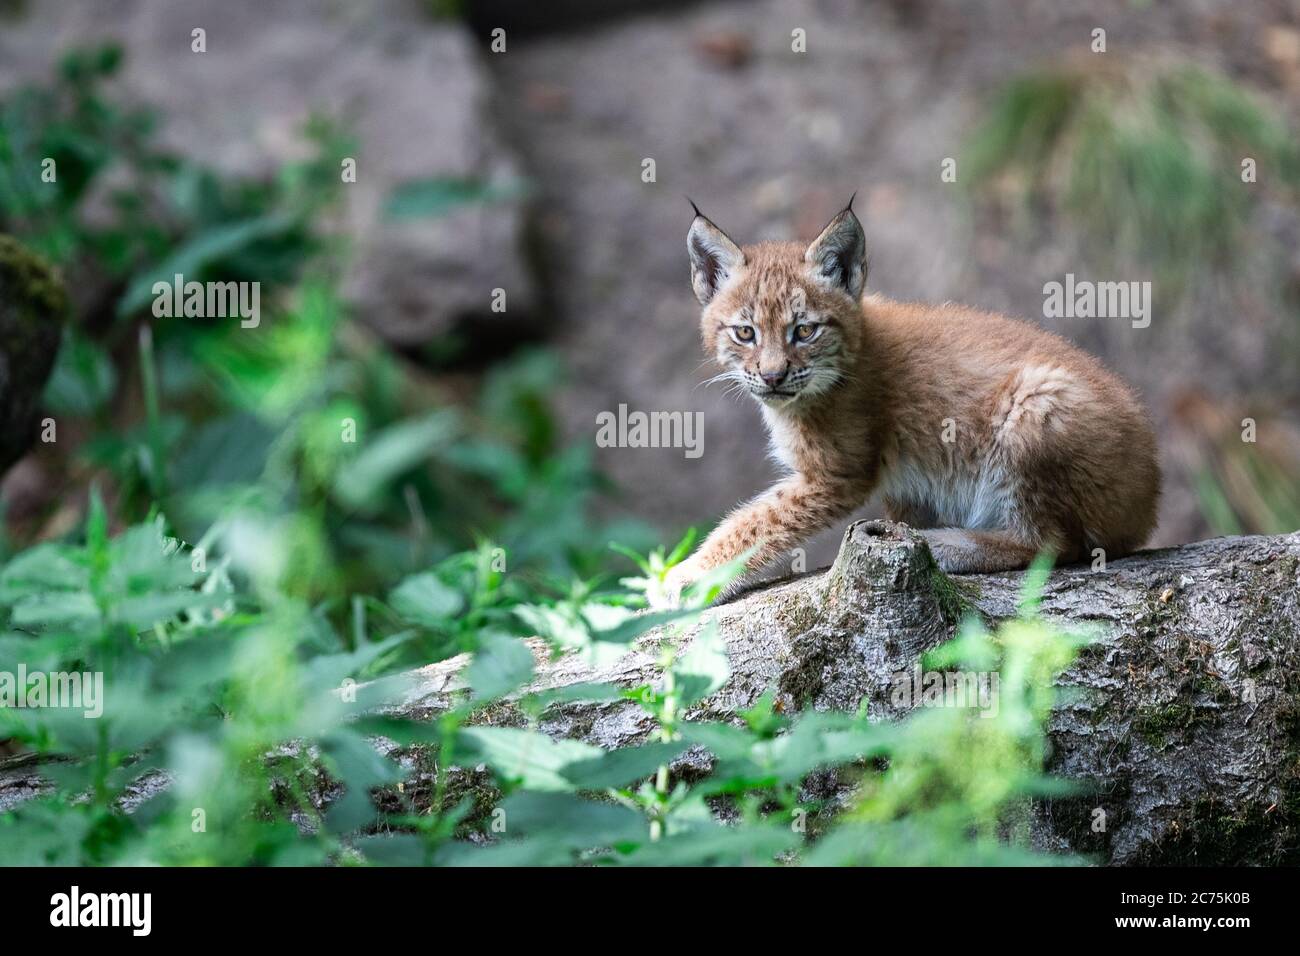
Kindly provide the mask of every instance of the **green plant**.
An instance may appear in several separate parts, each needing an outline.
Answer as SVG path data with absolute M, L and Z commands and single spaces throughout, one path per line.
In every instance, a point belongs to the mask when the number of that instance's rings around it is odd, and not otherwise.
M 1115 262 L 1140 262 L 1174 288 L 1183 290 L 1210 267 L 1238 260 L 1250 212 L 1267 196 L 1294 197 L 1300 189 L 1300 153 L 1285 122 L 1243 88 L 1218 73 L 1169 57 L 1112 60 L 1108 53 L 1104 65 L 1098 57 L 1033 72 L 1014 80 L 999 92 L 968 143 L 964 168 L 969 181 L 979 194 L 1004 200 L 1015 208 L 1061 213 L 1080 226 L 1093 255 Z M 1243 163 L 1248 159 L 1259 176 L 1243 183 Z
M 567 597 L 525 601 L 497 569 L 489 544 L 406 579 L 384 599 L 354 599 L 350 635 L 333 627 L 326 612 L 283 590 L 284 578 L 266 571 L 293 551 L 277 528 L 225 525 L 191 549 L 167 535 L 162 517 L 110 539 L 104 509 L 95 498 L 82 545 L 44 544 L 21 554 L 0 569 L 0 600 L 9 628 L 0 642 L 0 671 L 100 673 L 107 690 L 98 719 L 64 708 L 0 708 L 0 729 L 42 757 L 53 791 L 0 816 L 0 861 L 35 863 L 311 864 L 324 862 L 599 864 L 1021 862 L 1036 859 L 1003 828 L 1020 800 L 1061 789 L 1041 776 L 1043 721 L 1053 701 L 1052 678 L 1071 660 L 1076 644 L 1035 619 L 1032 607 L 991 635 L 969 624 L 959 640 L 936 651 L 930 665 L 996 667 L 1002 677 L 999 713 L 992 721 L 955 708 L 926 711 L 895 725 L 870 722 L 863 713 L 779 713 L 770 694 L 728 723 L 682 719 L 728 678 L 727 656 L 711 623 L 685 631 L 726 576 L 693 595 L 678 613 L 636 614 L 628 597 L 580 589 Z M 521 636 L 537 632 L 559 653 L 618 654 L 653 625 L 670 625 L 659 645 L 662 679 L 649 687 L 582 686 L 554 691 L 527 690 L 535 657 Z M 614 751 L 549 737 L 536 728 L 550 706 L 574 699 L 634 700 L 656 724 L 647 743 Z M 406 692 L 402 667 L 469 651 L 466 689 L 433 721 L 385 716 L 381 707 Z M 843 816 L 806 798 L 800 785 L 812 771 L 835 766 L 859 778 L 857 803 Z M 437 768 L 433 793 L 412 795 L 395 787 L 406 774 L 394 758 L 408 747 L 432 748 Z M 463 791 L 450 768 L 482 762 L 493 770 L 501 796 Z M 692 747 L 712 754 L 712 771 L 700 778 L 676 778 L 672 764 Z M 507 822 L 486 848 L 462 840 L 484 813 Z M 522 728 L 473 721 L 509 699 L 526 719 Z
M 324 120 L 312 120 L 306 133 L 319 146 L 315 158 L 286 166 L 270 181 L 230 178 L 161 150 L 153 141 L 158 119 L 149 109 L 118 104 L 103 88 L 122 66 L 121 49 L 107 45 L 66 55 L 51 86 L 23 88 L 0 101 L 0 230 L 11 232 L 55 262 L 97 272 L 127 284 L 114 309 L 120 317 L 134 316 L 150 303 L 152 282 L 180 273 L 200 282 L 219 272 L 223 279 L 255 279 L 271 285 L 292 280 L 317 244 L 310 222 L 333 193 L 322 187 L 337 175 L 334 157 L 349 148 L 341 134 Z M 103 207 L 93 220 L 84 213 L 92 198 Z
M 1268 404 L 1212 401 L 1198 392 L 1186 391 L 1177 403 L 1170 445 L 1190 477 L 1202 513 L 1212 532 L 1223 535 L 1249 533 L 1284 534 L 1300 526 L 1300 491 L 1292 477 L 1300 470 L 1300 435 L 1284 417 L 1270 411 Z
M 560 647 L 601 656 L 601 642 L 624 648 L 628 638 L 651 624 L 669 624 L 660 646 L 661 683 L 620 692 L 604 687 L 580 690 L 600 700 L 617 694 L 639 702 L 657 727 L 645 744 L 611 751 L 572 741 L 555 741 L 533 728 L 479 726 L 460 731 L 470 743 L 468 757 L 490 765 L 505 796 L 498 808 L 502 836 L 486 848 L 446 841 L 431 860 L 440 863 L 696 865 L 774 863 L 1043 863 L 1009 827 L 1019 806 L 1033 795 L 1066 793 L 1069 788 L 1042 776 L 1043 740 L 1041 728 L 1054 699 L 1051 680 L 1072 660 L 1080 640 L 1059 634 L 1035 618 L 1036 597 L 1047 570 L 1041 565 L 1029 582 L 1022 616 L 990 634 L 970 621 L 958 640 L 931 653 L 930 666 L 997 668 L 1003 679 L 998 715 L 990 721 L 953 707 L 919 712 L 900 725 L 873 724 L 863 714 L 803 713 L 790 717 L 778 713 L 769 694 L 732 722 L 682 721 L 685 711 L 723 685 L 729 675 L 726 654 L 711 623 L 698 628 L 683 650 L 683 622 L 696 616 L 727 575 L 722 575 L 673 615 L 630 618 L 595 629 L 577 613 L 557 616 L 528 605 L 516 610 L 535 630 Z M 843 819 L 802 799 L 801 784 L 813 770 L 848 767 L 861 780 L 857 804 Z M 712 753 L 712 771 L 700 780 L 674 779 L 671 764 L 694 746 Z M 672 564 L 660 557 L 640 562 L 647 575 L 660 577 Z M 880 773 L 862 762 L 886 757 L 890 766 Z M 805 825 L 810 812 L 820 816 L 813 831 Z M 654 580 L 641 580 L 635 590 L 653 590 Z M 520 669 L 516 683 L 526 683 L 532 670 Z

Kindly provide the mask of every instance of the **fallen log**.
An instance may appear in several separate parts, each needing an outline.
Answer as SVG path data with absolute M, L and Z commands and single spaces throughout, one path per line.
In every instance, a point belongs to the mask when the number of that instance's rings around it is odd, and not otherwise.
M 1102 570 L 1083 565 L 1054 569 L 1042 593 L 1041 615 L 1065 628 L 1089 627 L 1099 634 L 1057 683 L 1075 690 L 1061 699 L 1049 721 L 1049 772 L 1085 785 L 1084 796 L 1038 802 L 1033 809 L 1032 840 L 1040 850 L 1083 853 L 1113 864 L 1281 864 L 1300 858 L 1300 535 L 1220 538 L 1111 561 Z M 787 713 L 805 707 L 854 710 L 864 698 L 870 714 L 887 720 L 901 715 L 891 690 L 927 650 L 952 637 L 964 613 L 976 613 L 992 624 L 1017 614 L 1023 573 L 947 576 L 937 569 L 922 538 L 904 526 L 880 520 L 852 524 L 831 569 L 749 592 L 710 612 L 726 642 L 732 675 L 727 685 L 692 714 L 694 718 L 727 719 L 772 687 Z M 649 717 L 632 701 L 566 703 L 549 711 L 539 728 L 551 735 L 579 738 L 608 749 L 641 743 L 652 728 Z M 588 682 L 611 682 L 634 687 L 656 682 L 657 635 L 652 633 L 611 666 L 593 671 L 570 657 L 539 664 L 537 690 Z M 431 716 L 450 706 L 464 661 L 446 661 L 417 671 L 418 685 L 401 710 Z M 509 716 L 496 712 L 485 719 L 509 723 Z

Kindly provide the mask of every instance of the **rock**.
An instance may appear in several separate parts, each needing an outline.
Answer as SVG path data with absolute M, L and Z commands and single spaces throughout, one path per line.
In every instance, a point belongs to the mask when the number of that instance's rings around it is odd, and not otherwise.
M 6 470 L 26 452 L 36 438 L 36 415 L 44 388 L 52 370 L 67 312 L 67 297 L 61 281 L 51 266 L 11 237 L 0 235 L 0 473 Z
M 697 4 L 700 0 L 551 0 L 544 4 L 521 3 L 516 0 L 475 0 L 464 6 L 464 14 L 477 31 L 486 36 L 494 29 L 505 29 L 508 36 L 524 36 L 588 28 L 602 21 L 666 11 Z
M 336 118 L 358 144 L 356 183 L 343 183 L 345 219 L 340 224 L 356 253 L 343 287 L 363 319 L 391 342 L 414 348 L 455 328 L 473 339 L 496 340 L 508 320 L 512 329 L 530 320 L 538 301 L 524 242 L 525 204 L 520 163 L 499 137 L 478 42 L 456 21 L 433 19 L 415 0 L 370 0 L 325 6 L 306 0 L 270 4 L 256 0 L 231 0 L 216 9 L 160 0 L 77 1 L 35 6 L 0 36 L 0 88 L 47 79 L 59 54 L 73 46 L 115 40 L 124 47 L 123 91 L 159 110 L 161 142 L 175 151 L 229 173 L 268 176 L 282 164 L 310 153 L 302 131 L 313 114 Z M 395 188 L 437 182 L 440 214 L 395 218 L 384 212 Z M 493 289 L 507 290 L 507 313 L 492 312 Z M 191 50 L 191 30 L 206 29 L 206 53 Z
M 695 43 L 697 51 L 708 61 L 723 69 L 738 69 L 745 66 L 751 61 L 753 52 L 751 39 L 746 33 L 739 31 L 714 31 L 697 36 Z

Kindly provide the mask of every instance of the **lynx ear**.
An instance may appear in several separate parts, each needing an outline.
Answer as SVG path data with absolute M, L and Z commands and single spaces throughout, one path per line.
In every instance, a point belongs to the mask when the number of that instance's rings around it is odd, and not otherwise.
M 691 280 L 696 297 L 703 306 L 709 303 L 725 280 L 746 262 L 743 252 L 725 233 L 700 213 L 696 207 L 696 214 L 688 233 L 688 249 L 691 266 Z
M 864 233 L 861 224 L 851 208 L 851 203 L 831 221 L 805 251 L 804 258 L 813 268 L 814 274 L 824 282 L 845 292 L 856 301 L 861 296 L 865 283 L 867 271 Z

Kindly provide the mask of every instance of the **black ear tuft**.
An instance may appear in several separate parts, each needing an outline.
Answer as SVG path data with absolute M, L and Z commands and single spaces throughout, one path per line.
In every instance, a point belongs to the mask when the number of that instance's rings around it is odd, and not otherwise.
M 855 300 L 861 296 L 866 280 L 866 260 L 865 237 L 860 223 L 851 208 L 853 198 L 849 205 L 834 218 L 808 247 L 804 256 L 805 261 L 813 266 L 816 278 L 824 284 L 840 289 Z
M 721 286 L 745 261 L 743 252 L 725 233 L 699 212 L 696 207 L 696 214 L 688 233 L 688 252 L 690 257 L 692 286 L 701 305 L 707 305 Z

